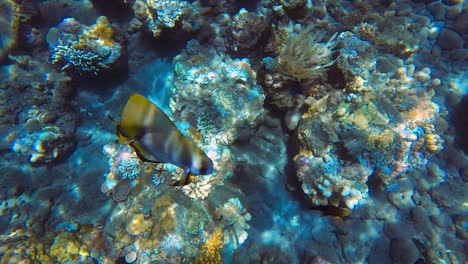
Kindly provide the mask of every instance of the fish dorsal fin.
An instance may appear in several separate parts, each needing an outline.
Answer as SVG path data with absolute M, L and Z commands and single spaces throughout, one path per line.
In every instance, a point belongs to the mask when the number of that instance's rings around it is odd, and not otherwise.
M 122 111 L 120 122 L 121 134 L 127 137 L 136 138 L 139 134 L 144 133 L 144 130 L 149 128 L 155 124 L 150 123 L 149 120 L 148 115 L 155 112 L 154 110 L 155 106 L 147 99 L 141 95 L 137 94 L 132 94 L 128 100 L 127 103 Z

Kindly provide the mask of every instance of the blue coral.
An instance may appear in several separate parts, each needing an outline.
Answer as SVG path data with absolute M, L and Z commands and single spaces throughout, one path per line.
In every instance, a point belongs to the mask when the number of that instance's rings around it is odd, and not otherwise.
M 124 158 L 126 159 L 122 159 L 118 165 L 118 171 L 119 171 L 122 178 L 122 179 L 126 179 L 133 180 L 137 177 L 142 169 L 140 164 L 136 158 Z
M 168 256 L 171 257 L 177 256 L 182 249 L 184 242 L 180 236 L 173 234 L 168 234 L 164 239 L 159 245 L 161 250 L 163 254 Z

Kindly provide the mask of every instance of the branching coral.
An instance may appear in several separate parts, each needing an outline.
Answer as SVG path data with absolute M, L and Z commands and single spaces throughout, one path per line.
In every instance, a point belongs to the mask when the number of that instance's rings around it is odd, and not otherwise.
M 224 246 L 223 239 L 223 234 L 221 229 L 217 229 L 212 235 L 212 237 L 207 239 L 205 243 L 200 247 L 200 251 L 194 261 L 195 264 L 216 264 L 221 263 L 221 255 L 219 251 Z
M 55 28 L 51 28 L 47 35 L 47 41 L 50 47 L 51 53 L 51 63 L 60 65 L 61 69 L 67 71 L 75 71 L 81 74 L 89 72 L 96 74 L 101 70 L 110 68 L 116 65 L 121 55 L 121 46 L 114 38 L 114 31 L 106 17 L 102 16 L 97 18 L 96 24 L 90 26 L 82 25 L 73 18 L 66 18 Z
M 93 52 L 85 50 L 73 48 L 73 45 L 69 44 L 59 44 L 52 49 L 51 64 L 62 64 L 61 70 L 66 70 L 75 69 L 81 72 L 91 72 L 97 74 L 98 69 L 97 66 L 102 59 L 99 55 Z
M 276 70 L 286 76 L 299 82 L 313 82 L 325 78 L 326 68 L 330 66 L 335 62 L 332 58 L 333 50 L 337 44 L 336 40 L 337 36 L 337 32 L 325 43 L 319 42 L 324 38 L 325 32 L 313 32 L 315 28 L 313 26 L 309 26 L 297 34 L 290 36 L 284 46 L 277 60 L 277 65 Z

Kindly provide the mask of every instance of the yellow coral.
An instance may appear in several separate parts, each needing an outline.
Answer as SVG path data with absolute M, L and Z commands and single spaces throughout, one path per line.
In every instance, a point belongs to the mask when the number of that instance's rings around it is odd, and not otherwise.
M 85 33 L 86 37 L 91 39 L 95 39 L 100 41 L 102 45 L 107 46 L 112 46 L 116 43 L 113 40 L 114 33 L 112 28 L 108 20 L 105 16 L 102 16 L 98 17 L 96 22 L 92 27 L 91 25 L 90 30 Z
M 2 253 L 0 257 L 0 263 L 53 263 L 53 260 L 46 253 L 46 249 L 49 247 L 40 242 L 36 242 L 35 239 L 29 239 L 26 241 L 20 241 L 15 243 L 7 244 L 0 246 L 0 250 Z
M 373 41 L 375 37 L 378 33 L 378 29 L 377 29 L 376 25 L 369 23 L 365 22 L 361 22 L 358 26 L 359 33 L 360 35 L 363 39 Z
M 129 222 L 127 223 L 126 228 L 127 233 L 137 236 L 141 234 L 150 230 L 152 225 L 151 221 L 145 219 L 143 214 L 135 214 Z
M 218 228 L 213 234 L 211 238 L 207 239 L 205 243 L 200 247 L 200 252 L 197 256 L 194 261 L 195 264 L 216 264 L 221 263 L 221 255 L 219 251 L 224 246 L 223 238 L 223 234 L 221 228 Z
M 172 198 L 167 195 L 164 195 L 157 199 L 152 208 L 153 215 L 157 215 L 158 219 L 158 225 L 155 226 L 156 229 L 160 228 L 159 229 L 164 232 L 169 232 L 175 228 L 177 220 L 175 209 L 176 204 Z
M 379 134 L 370 134 L 368 138 L 368 146 L 376 150 L 381 149 L 385 149 L 389 147 L 393 144 L 394 138 L 394 134 L 390 129 L 386 129 Z
M 443 149 L 444 140 L 437 134 L 436 135 L 436 130 L 434 125 L 430 123 L 421 124 L 424 131 L 424 135 L 421 137 L 414 143 L 413 148 L 414 151 L 423 151 L 425 147 L 426 152 L 433 153 L 438 152 Z
M 148 9 L 145 3 L 141 1 L 136 1 L 132 7 L 135 15 L 140 21 L 145 21 L 145 20 L 148 15 Z
M 61 263 L 65 263 L 69 261 L 78 260 L 80 256 L 79 254 L 81 249 L 82 244 L 76 237 L 73 233 L 65 232 L 60 234 L 56 237 L 54 242 L 50 249 L 50 255 L 55 258 Z

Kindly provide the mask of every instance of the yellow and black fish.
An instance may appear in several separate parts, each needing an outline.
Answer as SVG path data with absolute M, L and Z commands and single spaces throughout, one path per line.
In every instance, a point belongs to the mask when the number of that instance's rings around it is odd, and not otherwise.
M 180 180 L 179 184 L 188 184 L 193 178 L 188 175 L 205 175 L 213 173 L 213 162 L 208 156 L 189 139 L 182 134 L 164 112 L 142 95 L 134 94 L 130 96 L 122 112 L 119 123 L 108 116 L 116 125 L 116 132 L 120 143 L 128 143 L 133 149 L 141 160 L 149 162 L 162 163 L 170 163 L 182 168 L 186 171 L 184 178 Z

